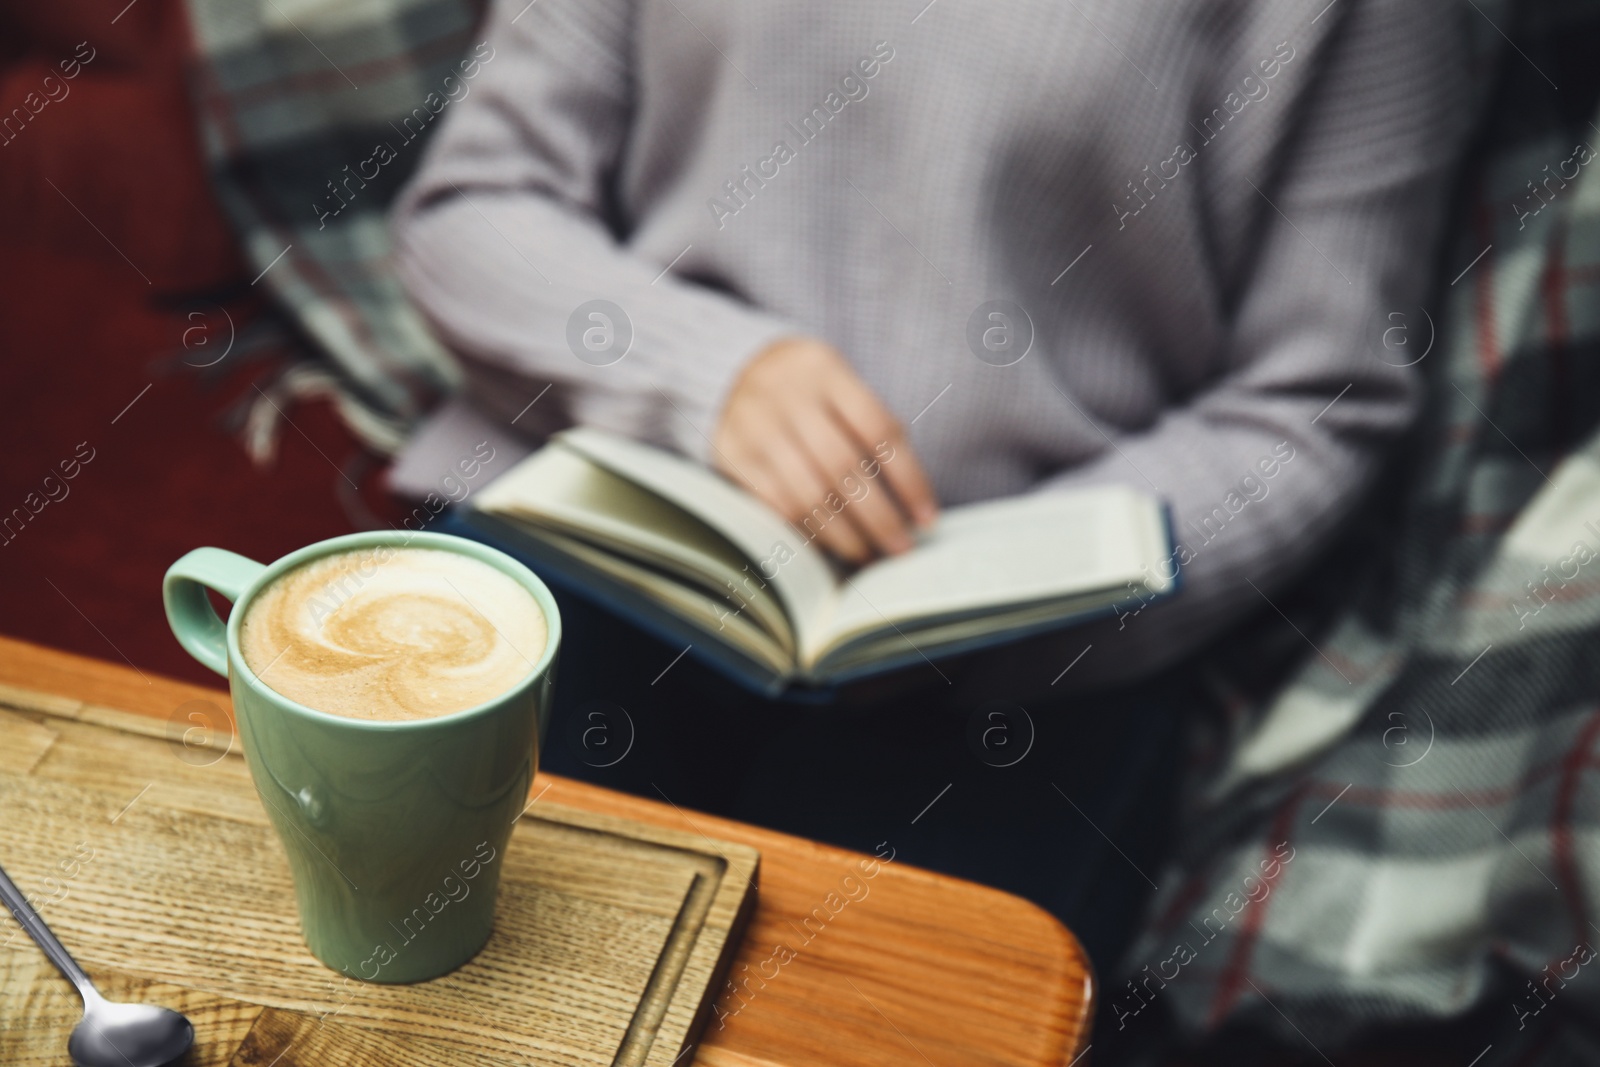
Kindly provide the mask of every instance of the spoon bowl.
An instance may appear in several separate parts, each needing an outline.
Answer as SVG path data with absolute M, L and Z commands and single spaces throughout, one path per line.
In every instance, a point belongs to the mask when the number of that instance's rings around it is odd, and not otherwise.
M 97 996 L 86 1007 L 84 1016 L 70 1036 L 68 1050 L 74 1064 L 80 1067 L 160 1067 L 182 1056 L 193 1042 L 193 1026 L 186 1017 L 172 1010 L 150 1005 L 111 1002 Z
M 67 1042 L 69 1054 L 76 1067 L 161 1067 L 180 1057 L 193 1042 L 193 1026 L 183 1015 L 162 1007 L 110 1002 L 100 994 L 89 977 L 56 938 L 5 871 L 0 868 L 0 899 L 60 972 L 75 985 L 84 1002 L 84 1015 Z

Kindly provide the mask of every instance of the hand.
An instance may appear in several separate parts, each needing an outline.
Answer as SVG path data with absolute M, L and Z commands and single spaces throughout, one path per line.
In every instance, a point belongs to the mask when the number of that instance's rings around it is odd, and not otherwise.
M 905 438 L 903 429 L 837 350 L 822 341 L 804 337 L 781 340 L 759 353 L 741 372 L 724 407 L 715 434 L 715 466 L 839 558 L 859 565 L 879 555 L 900 553 L 912 547 L 911 526 L 928 526 L 937 517 L 937 503 L 925 474 Z

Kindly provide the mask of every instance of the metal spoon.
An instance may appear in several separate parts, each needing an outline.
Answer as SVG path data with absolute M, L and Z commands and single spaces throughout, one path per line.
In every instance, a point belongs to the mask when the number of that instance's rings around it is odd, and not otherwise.
M 193 1041 L 193 1026 L 184 1015 L 162 1007 L 105 1001 L 85 972 L 66 951 L 6 873 L 0 867 L 0 898 L 61 973 L 77 987 L 85 1006 L 84 1016 L 69 1037 L 68 1052 L 77 1067 L 161 1067 L 182 1055 Z

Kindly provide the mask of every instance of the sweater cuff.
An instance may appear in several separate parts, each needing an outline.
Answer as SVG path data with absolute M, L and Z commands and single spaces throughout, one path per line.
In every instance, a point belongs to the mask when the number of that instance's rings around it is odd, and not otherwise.
M 796 325 L 732 301 L 729 297 L 679 284 L 655 315 L 641 323 L 638 343 L 650 360 L 654 396 L 645 398 L 661 411 L 661 443 L 709 465 L 715 456 L 713 444 L 718 423 L 734 384 L 749 362 L 777 341 L 802 333 Z M 596 391 L 578 411 L 578 421 L 593 424 L 608 422 L 599 411 L 584 411 L 583 407 L 604 405 L 608 391 Z

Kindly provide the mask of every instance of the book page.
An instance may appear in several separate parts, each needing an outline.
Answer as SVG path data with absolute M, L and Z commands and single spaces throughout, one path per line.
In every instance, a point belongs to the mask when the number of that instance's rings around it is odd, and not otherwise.
M 729 612 L 720 601 L 624 558 L 559 534 L 546 533 L 546 542 L 597 570 L 669 607 L 680 617 L 737 649 L 777 676 L 784 677 L 793 674 L 795 664 L 792 653 L 742 614 Z
M 561 534 L 659 568 L 727 604 L 724 614 L 747 616 L 792 654 L 796 647 L 793 626 L 770 585 L 754 579 L 743 553 L 718 531 L 672 503 L 557 443 L 540 450 L 481 492 L 474 503 L 477 510 L 508 519 L 550 540 Z
M 1043 493 L 947 509 L 934 529 L 909 553 L 872 563 L 844 582 L 826 630 L 826 645 L 831 649 L 870 631 L 904 629 L 914 641 L 916 627 L 1001 607 L 1035 604 L 1106 590 L 1106 603 L 1132 594 L 1127 583 L 1161 593 L 1172 584 L 1159 574 L 1166 538 L 1163 514 L 1157 501 L 1125 487 L 1109 486 L 1065 492 Z
M 1041 629 L 1056 628 L 1064 618 L 1097 614 L 1107 605 L 1106 591 L 1100 591 L 961 617 L 950 621 L 912 626 L 905 630 L 885 629 L 865 632 L 849 640 L 831 645 L 810 675 L 834 681 L 858 671 L 897 661 L 914 665 L 928 654 L 943 655 L 954 649 L 992 644 L 997 634 L 1007 641 Z
M 707 468 L 681 457 L 610 434 L 581 427 L 559 433 L 553 440 L 673 503 L 726 536 L 750 561 L 749 573 L 764 579 L 783 601 L 800 650 L 816 645 L 835 598 L 836 577 L 823 555 L 772 510 Z

